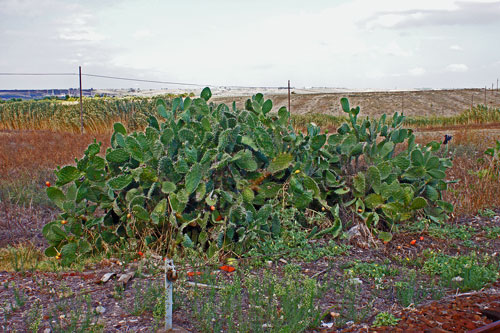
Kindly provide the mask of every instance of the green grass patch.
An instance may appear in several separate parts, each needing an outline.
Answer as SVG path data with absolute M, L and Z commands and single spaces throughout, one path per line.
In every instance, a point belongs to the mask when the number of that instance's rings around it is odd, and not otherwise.
M 438 274 L 441 278 L 443 283 L 455 288 L 458 288 L 463 291 L 472 290 L 477 290 L 482 288 L 487 284 L 495 281 L 498 277 L 499 261 L 487 255 L 479 255 L 475 253 L 459 256 L 451 256 L 440 253 L 436 253 L 431 251 L 426 251 L 423 253 L 425 260 L 422 269 L 426 273 L 432 276 Z

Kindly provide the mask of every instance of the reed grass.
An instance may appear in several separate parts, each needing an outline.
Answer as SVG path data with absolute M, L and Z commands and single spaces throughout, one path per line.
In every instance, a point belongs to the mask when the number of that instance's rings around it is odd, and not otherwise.
M 80 106 L 78 102 L 72 102 L 47 100 L 39 101 L 25 101 L 5 103 L 0 104 L 0 129 L 9 130 L 46 130 L 79 133 L 81 125 L 80 116 Z M 146 98 L 84 98 L 83 103 L 83 121 L 85 133 L 108 133 L 112 128 L 112 124 L 118 121 L 123 123 L 130 129 L 140 128 L 146 125 L 148 116 L 156 113 L 156 99 Z

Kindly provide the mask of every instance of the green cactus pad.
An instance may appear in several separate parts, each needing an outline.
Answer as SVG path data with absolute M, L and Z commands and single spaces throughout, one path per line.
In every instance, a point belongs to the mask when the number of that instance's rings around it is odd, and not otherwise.
M 282 153 L 278 155 L 273 159 L 272 159 L 267 169 L 267 171 L 273 174 L 288 168 L 293 160 L 294 159 L 292 155 L 287 153 Z

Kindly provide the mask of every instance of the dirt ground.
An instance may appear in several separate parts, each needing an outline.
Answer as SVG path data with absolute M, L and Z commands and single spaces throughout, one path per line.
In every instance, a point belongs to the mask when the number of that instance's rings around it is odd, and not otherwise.
M 148 332 L 157 330 L 158 324 L 150 311 L 134 315 L 132 310 L 139 296 L 134 283 L 163 285 L 163 274 L 135 276 L 118 295 L 120 284 L 116 278 L 104 284 L 98 283 L 103 275 L 110 272 L 120 274 L 137 271 L 137 264 L 124 265 L 118 264 L 116 259 L 110 259 L 85 267 L 82 271 L 36 272 L 24 272 L 0 271 L 0 332 L 24 332 L 29 330 L 27 319 L 34 303 L 60 305 L 61 310 L 76 303 L 67 305 L 65 301 L 87 295 L 91 297 L 90 306 L 94 309 L 103 306 L 104 312 L 95 320 L 103 327 L 105 332 Z M 480 313 L 483 309 L 500 307 L 500 281 L 477 291 L 464 293 L 448 288 L 438 301 L 429 296 L 419 304 L 403 307 L 397 301 L 395 290 L 391 287 L 372 293 L 379 285 L 370 277 L 360 276 L 361 284 L 359 311 L 369 306 L 370 314 L 360 322 L 348 323 L 336 328 L 318 327 L 310 328 L 309 332 L 465 332 L 492 322 Z M 462 255 L 477 251 L 496 258 L 500 252 L 500 239 L 488 237 L 483 228 L 500 228 L 500 209 L 495 209 L 495 215 L 489 217 L 465 215 L 454 218 L 450 223 L 457 227 L 467 227 L 471 232 L 471 239 L 478 247 L 470 248 L 461 240 L 450 237 L 445 239 L 433 236 L 426 231 L 400 233 L 388 244 L 380 244 L 369 249 L 347 240 L 339 240 L 339 245 L 350 245 L 350 250 L 341 256 L 323 257 L 311 262 L 297 260 L 292 257 L 285 258 L 287 262 L 299 265 L 303 273 L 320 281 L 331 279 L 340 281 L 344 278 L 345 265 L 354 260 L 361 262 L 389 262 L 389 266 L 398 269 L 418 269 L 418 267 L 402 263 L 401 258 L 415 259 L 427 250 L 440 251 L 449 255 Z M 314 113 L 340 114 L 340 97 L 348 97 L 352 106 L 360 105 L 362 115 L 364 110 L 370 110 L 370 116 L 404 110 L 408 116 L 454 115 L 469 107 L 474 95 L 474 104 L 483 103 L 484 93 L 481 89 L 446 91 L 376 92 L 318 94 L 296 91 L 292 96 L 292 112 L 301 114 Z M 41 227 L 58 213 L 53 209 L 27 205 L 22 206 L 6 202 L 0 202 L 0 249 L 29 241 L 42 250 L 47 245 L 41 233 Z M 174 325 L 186 331 L 196 332 L 196 325 L 193 321 L 192 309 L 187 299 L 179 298 L 173 316 Z M 54 322 L 69 324 L 70 316 L 60 311 L 56 313 L 46 313 L 41 316 L 40 332 L 49 329 L 56 331 Z M 371 328 L 375 314 L 386 310 L 402 320 L 394 327 Z M 340 301 L 337 294 L 327 292 L 320 301 L 321 310 L 340 311 Z M 439 139 L 450 132 L 449 128 L 417 133 L 422 140 Z M 487 91 L 487 104 L 500 108 L 500 93 Z M 281 274 L 286 264 L 277 258 L 268 269 L 277 275 Z M 31 161 L 33 170 L 43 161 L 42 157 L 30 153 L 19 157 Z M 265 96 L 274 100 L 275 108 L 287 104 L 287 95 Z M 486 128 L 482 126 L 476 132 L 487 132 L 491 139 L 498 138 L 498 127 Z M 184 290 L 192 279 L 183 272 L 178 283 Z M 395 282 L 404 281 L 405 276 L 387 277 L 387 286 L 392 286 Z M 216 102 L 234 100 L 241 104 L 247 97 L 226 98 L 214 97 Z M 451 132 L 455 136 L 470 136 L 472 132 L 458 133 L 462 130 L 458 128 Z M 324 323 L 334 322 L 332 315 L 324 317 Z M 410 246 L 410 240 L 424 238 L 414 246 Z M 217 272 L 230 281 L 231 273 Z M 14 311 L 9 311 L 9 304 L 19 304 Z M 18 300 L 20 291 L 25 299 L 23 303 Z M 70 163 L 74 156 L 64 157 Z M 25 160 L 20 160 L 18 165 L 26 165 Z
M 103 260 L 99 263 L 93 264 L 82 271 L 40 272 L 0 272 L 0 300 L 14 300 L 15 290 L 23 292 L 26 302 L 7 317 L 0 316 L 0 329 L 6 332 L 22 332 L 27 330 L 26 316 L 35 302 L 58 304 L 61 311 L 54 313 L 44 312 L 40 326 L 41 330 L 55 327 L 55 322 L 69 324 L 70 316 L 65 306 L 75 311 L 76 303 L 67 304 L 68 299 L 75 299 L 87 295 L 91 297 L 90 306 L 96 309 L 101 306 L 105 312 L 94 321 L 103 326 L 104 332 L 147 332 L 154 331 L 159 327 L 150 311 L 134 315 L 133 310 L 141 300 L 135 283 L 143 286 L 150 284 L 163 285 L 163 276 L 160 272 L 153 276 L 145 275 L 131 279 L 117 298 L 118 287 L 122 285 L 115 277 L 103 285 L 100 281 L 104 274 L 111 272 L 118 274 L 137 271 L 138 263 L 122 266 L 117 259 Z M 419 305 L 402 306 L 398 304 L 394 291 L 390 288 L 378 290 L 374 297 L 374 290 L 380 286 L 371 278 L 360 275 L 361 287 L 359 298 L 359 311 L 363 311 L 363 306 L 370 306 L 370 314 L 359 323 L 348 323 L 340 327 L 328 329 L 327 327 L 310 328 L 309 332 L 463 332 L 492 323 L 480 311 L 487 308 L 498 308 L 500 304 L 500 281 L 482 290 L 464 293 L 448 289 L 440 300 L 432 300 L 430 296 Z M 314 277 L 321 281 L 332 279 L 342 279 L 345 265 L 353 260 L 364 262 L 375 262 L 390 261 L 390 267 L 403 269 L 404 265 L 397 261 L 398 257 L 416 258 L 424 250 L 440 251 L 450 255 L 470 253 L 470 249 L 457 239 L 442 239 L 433 237 L 425 232 L 399 234 L 388 244 L 366 249 L 354 245 L 347 254 L 333 257 L 324 257 L 312 262 L 302 262 L 287 256 L 285 261 L 276 259 L 266 270 L 271 269 L 274 274 L 281 275 L 287 262 L 297 264 L 307 276 Z M 454 221 L 455 226 L 466 226 L 476 231 L 474 242 L 483 246 L 482 252 L 494 256 L 500 251 L 500 239 L 488 240 L 481 228 L 485 226 L 500 227 L 500 210 L 494 218 L 476 217 L 459 218 Z M 192 319 L 192 310 L 187 299 L 178 296 L 173 316 L 173 325 L 187 331 L 197 332 L 195 324 Z M 389 311 L 401 319 L 397 326 L 373 328 L 368 324 L 374 318 L 374 314 L 381 311 Z M 335 293 L 328 291 L 320 301 L 322 310 L 340 311 L 341 302 Z M 180 269 L 180 277 L 176 284 L 177 288 L 185 289 L 193 277 L 187 277 L 186 270 Z M 388 286 L 393 283 L 394 279 L 404 281 L 405 276 L 385 277 Z M 415 246 L 409 245 L 410 239 L 425 238 Z M 221 272 L 216 274 L 224 275 L 224 279 L 231 280 L 231 273 Z M 335 321 L 332 317 L 326 316 L 324 322 Z
M 493 90 L 486 90 L 486 96 L 483 89 L 430 90 L 407 91 L 371 92 L 357 92 L 325 93 L 320 90 L 310 90 L 292 89 L 291 100 L 291 113 L 296 114 L 327 114 L 335 116 L 343 115 L 340 104 L 341 97 L 348 97 L 351 106 L 361 106 L 360 116 L 380 116 L 385 113 L 401 112 L 410 117 L 427 117 L 434 116 L 439 117 L 456 115 L 468 109 L 473 105 L 483 104 L 496 108 L 500 107 L 500 92 Z M 277 111 L 281 106 L 288 106 L 288 98 L 286 94 L 272 95 L 265 94 L 265 98 L 272 99 L 274 106 L 273 110 Z M 234 99 L 239 107 L 244 107 L 244 103 L 250 96 L 225 97 L 213 97 L 213 101 L 217 103 L 223 102 L 230 105 Z

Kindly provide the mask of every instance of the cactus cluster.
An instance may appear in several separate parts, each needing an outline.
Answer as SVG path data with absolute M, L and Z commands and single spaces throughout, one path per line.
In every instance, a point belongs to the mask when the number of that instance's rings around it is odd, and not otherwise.
M 447 189 L 446 170 L 452 166 L 451 159 L 438 157 L 436 153 L 442 144 L 434 141 L 422 146 L 415 143 L 415 136 L 410 129 L 403 129 L 404 116 L 396 112 L 391 119 L 387 120 L 385 114 L 378 120 L 358 120 L 359 108 L 351 108 L 344 97 L 341 101 L 343 111 L 349 115 L 349 122 L 342 125 L 336 134 L 329 137 L 329 152 L 333 154 L 337 153 L 339 157 L 337 168 L 350 185 L 351 195 L 343 198 L 343 206 L 350 206 L 355 214 L 384 241 L 388 241 L 393 237 L 390 233 L 394 225 L 412 218 L 417 214 L 436 220 L 444 220 L 453 210 L 453 206 L 442 199 L 441 192 Z M 397 145 L 402 145 L 398 153 Z
M 211 91 L 206 87 L 199 98 L 176 98 L 169 105 L 161 99 L 157 100 L 158 117 L 151 115 L 148 120 L 149 125 L 144 131 L 129 133 L 121 123 L 115 123 L 110 148 L 102 155 L 100 144 L 93 142 L 74 166 L 66 166 L 55 171 L 57 183 L 47 189 L 48 196 L 63 212 L 58 219 L 45 225 L 43 233 L 51 245 L 46 251 L 47 256 L 58 256 L 66 264 L 89 252 L 118 247 L 135 251 L 148 247 L 168 255 L 185 248 L 195 248 L 212 257 L 220 248 L 242 253 L 266 237 L 279 237 L 281 228 L 278 208 L 296 207 L 300 212 L 309 209 L 326 212 L 331 221 L 330 227 L 322 230 L 314 228 L 310 236 L 317 237 L 327 234 L 337 236 L 342 229 L 340 210 L 350 209 L 376 233 L 385 238 L 393 225 L 419 214 L 441 219 L 453 208 L 441 199 L 441 191 L 446 189 L 445 171 L 451 165 L 450 160 L 434 156 L 433 152 L 440 146 L 434 142 L 424 147 L 415 144 L 411 130 L 401 129 L 404 116 L 396 114 L 388 125 L 384 117 L 378 121 L 358 120 L 359 108 L 350 109 L 346 98 L 341 101 L 350 121 L 339 128 L 337 133 L 328 137 L 314 124 L 308 124 L 307 133 L 297 132 L 291 124 L 289 111 L 283 107 L 272 114 L 273 102 L 258 94 L 247 100 L 243 109 L 210 103 Z M 396 144 L 408 143 L 403 151 L 396 155 Z

